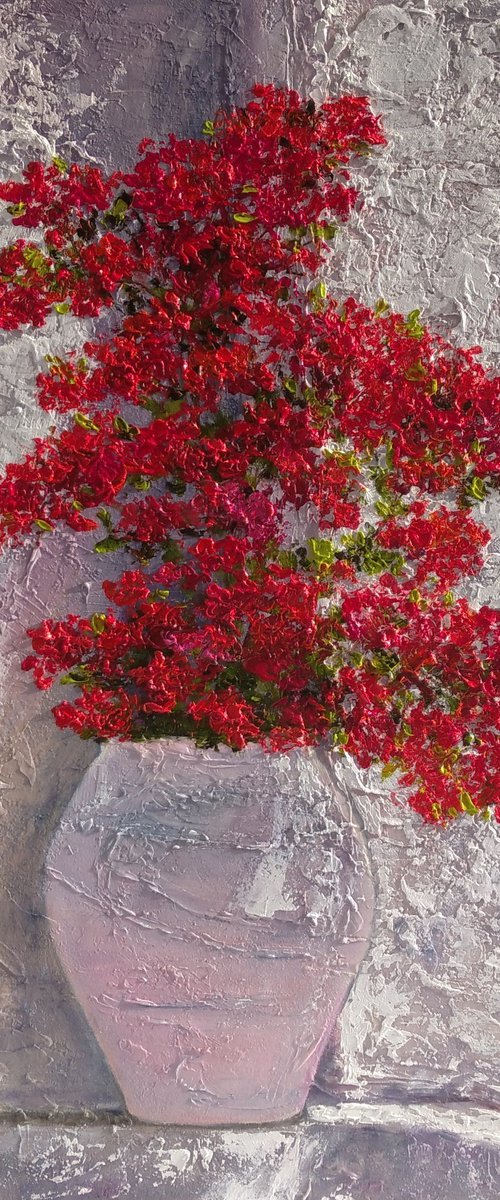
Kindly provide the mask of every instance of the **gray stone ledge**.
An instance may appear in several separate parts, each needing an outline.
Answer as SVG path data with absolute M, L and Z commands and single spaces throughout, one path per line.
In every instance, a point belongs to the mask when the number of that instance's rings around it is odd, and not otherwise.
M 74 1200 L 81 1196 L 97 1200 L 245 1200 L 402 1200 L 495 1200 L 500 1192 L 500 1113 L 467 1105 L 384 1105 L 342 1104 L 337 1106 L 314 1104 L 301 1121 L 277 1126 L 251 1128 L 199 1129 L 116 1124 L 26 1121 L 0 1124 L 0 1194 L 3 1200 Z

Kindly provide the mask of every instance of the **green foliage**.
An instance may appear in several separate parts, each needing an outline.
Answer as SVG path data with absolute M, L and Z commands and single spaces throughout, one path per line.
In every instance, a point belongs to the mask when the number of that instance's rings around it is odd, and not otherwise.
M 100 554 L 110 553 L 115 551 L 120 548 L 125 544 L 125 540 L 118 538 L 113 535 L 110 535 L 94 544 L 94 550 Z

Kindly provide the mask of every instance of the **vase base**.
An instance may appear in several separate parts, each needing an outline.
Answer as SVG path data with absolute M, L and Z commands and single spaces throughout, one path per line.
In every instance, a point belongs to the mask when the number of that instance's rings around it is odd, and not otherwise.
M 159 1125 L 173 1127 L 218 1128 L 258 1126 L 297 1122 L 304 1111 L 305 1100 L 300 1104 L 293 1104 L 249 1111 L 233 1108 L 222 1111 L 198 1109 L 193 1110 L 160 1108 L 157 1112 L 130 1101 L 127 1107 L 127 1114 L 140 1124 Z

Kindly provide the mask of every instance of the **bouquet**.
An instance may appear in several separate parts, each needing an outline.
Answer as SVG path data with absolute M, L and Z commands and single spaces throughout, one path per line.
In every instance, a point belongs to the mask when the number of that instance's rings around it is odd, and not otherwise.
M 332 297 L 320 273 L 340 227 L 361 202 L 348 174 L 350 162 L 386 143 L 366 97 L 344 95 L 318 105 L 288 89 L 255 84 L 249 104 L 206 121 L 200 139 L 141 142 L 134 169 L 107 175 L 90 164 L 28 163 L 21 181 L 0 184 L 14 226 L 30 231 L 0 251 L 0 327 L 42 326 L 53 311 L 94 318 L 111 309 L 107 330 L 64 358 L 51 355 L 36 381 L 38 403 L 59 422 L 22 462 L 9 464 L 0 483 L 0 526 L 4 545 L 47 536 L 60 522 L 93 539 L 96 554 L 126 556 L 127 569 L 103 582 L 103 611 L 48 621 L 29 631 L 33 652 L 22 661 L 42 690 L 59 681 L 72 691 L 52 709 L 57 723 L 87 738 L 131 740 L 188 736 L 201 746 L 261 744 L 269 752 L 325 743 L 407 788 L 408 803 L 427 821 L 443 825 L 463 813 L 500 816 L 495 782 L 499 771 L 499 610 L 472 607 L 454 590 L 481 567 L 489 533 L 471 513 L 499 481 L 499 382 L 479 363 L 480 347 L 458 349 L 423 325 L 418 309 L 403 316 L 378 299 L 373 308 Z

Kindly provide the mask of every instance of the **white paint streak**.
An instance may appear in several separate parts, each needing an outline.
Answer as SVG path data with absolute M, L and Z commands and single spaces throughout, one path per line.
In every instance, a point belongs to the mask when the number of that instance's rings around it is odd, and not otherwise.
M 389 1130 L 425 1131 L 425 1133 L 447 1133 L 458 1137 L 465 1142 L 482 1143 L 500 1148 L 500 1112 L 468 1105 L 396 1104 L 365 1104 L 352 1102 L 341 1104 L 335 1107 L 319 1104 L 308 1104 L 307 1115 L 309 1121 L 338 1128 L 343 1126 L 382 1127 Z

